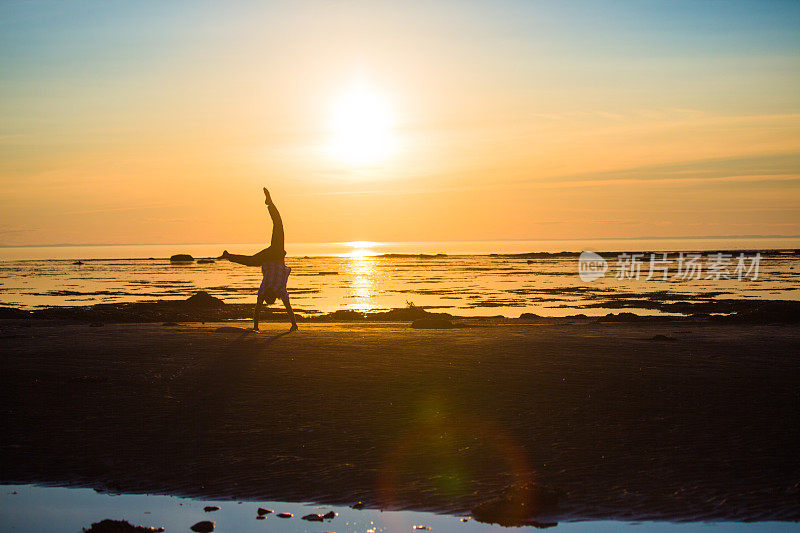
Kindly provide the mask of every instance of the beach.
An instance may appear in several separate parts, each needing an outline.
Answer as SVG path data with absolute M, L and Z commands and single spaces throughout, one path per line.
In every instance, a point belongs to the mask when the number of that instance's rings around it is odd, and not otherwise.
M 144 533 L 153 531 L 323 533 L 501 533 L 512 527 L 579 533 L 769 533 L 800 530 L 800 91 L 800 1 L 697 1 L 310 2 L 43 2 L 1 2 L 0 261 L 0 532 Z
M 664 317 L 637 321 L 581 319 L 454 319 L 450 329 L 416 329 L 407 321 L 307 321 L 297 333 L 287 334 L 288 324 L 268 321 L 259 333 L 248 332 L 246 322 L 95 323 L 53 318 L 0 319 L 3 483 L 42 483 L 96 488 L 100 491 L 168 494 L 228 500 L 273 500 L 348 505 L 361 501 L 369 508 L 426 510 L 457 515 L 470 514 L 490 522 L 539 523 L 586 519 L 698 521 L 800 520 L 800 460 L 796 455 L 800 406 L 800 334 L 795 325 Z M 515 504 L 521 495 L 534 502 L 521 511 Z

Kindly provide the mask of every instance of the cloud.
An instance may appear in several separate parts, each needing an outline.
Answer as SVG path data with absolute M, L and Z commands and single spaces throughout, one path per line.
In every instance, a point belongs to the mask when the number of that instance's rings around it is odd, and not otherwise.
M 157 204 L 149 205 L 127 206 L 102 208 L 85 210 L 71 211 L 63 213 L 61 214 L 65 215 L 89 214 L 110 212 L 133 211 L 160 209 L 165 208 L 182 207 L 189 204 L 183 203 L 172 203 L 170 204 Z
M 11 235 L 15 234 L 32 232 L 39 231 L 40 228 L 33 228 L 29 229 L 0 229 L 0 235 Z
M 666 164 L 642 166 L 603 172 L 568 175 L 543 179 L 531 178 L 517 181 L 532 187 L 544 186 L 571 187 L 628 184 L 651 184 L 681 182 L 685 183 L 713 181 L 752 182 L 780 182 L 800 180 L 800 152 L 740 158 L 721 158 Z

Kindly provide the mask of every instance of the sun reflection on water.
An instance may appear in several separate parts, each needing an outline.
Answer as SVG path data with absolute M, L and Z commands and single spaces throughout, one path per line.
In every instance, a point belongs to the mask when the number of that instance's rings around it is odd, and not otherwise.
M 373 254 L 349 255 L 350 259 L 348 266 L 349 273 L 353 276 L 352 283 L 352 288 L 349 297 L 355 300 L 347 305 L 349 309 L 360 311 L 367 311 L 375 308 L 377 306 L 370 301 L 376 296 L 375 284 L 376 280 L 376 266 L 377 258 Z

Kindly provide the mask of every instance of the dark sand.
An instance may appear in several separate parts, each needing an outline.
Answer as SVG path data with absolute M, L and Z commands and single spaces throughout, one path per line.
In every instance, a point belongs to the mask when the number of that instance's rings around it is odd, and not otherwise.
M 116 324 L 100 327 L 43 320 L 0 320 L 0 410 L 3 483 L 40 482 L 88 486 L 111 491 L 154 492 L 217 498 L 345 503 L 364 502 L 369 506 L 465 513 L 515 483 L 534 482 L 560 494 L 557 507 L 545 510 L 549 519 L 799 520 L 800 512 L 800 329 L 790 325 L 739 325 L 687 320 L 670 321 L 515 324 L 485 322 L 448 330 L 412 330 L 407 323 L 305 323 L 299 333 L 285 335 L 286 324 L 264 324 L 264 333 L 214 332 L 221 324 L 166 326 L 158 324 Z M 675 340 L 650 340 L 660 334 Z

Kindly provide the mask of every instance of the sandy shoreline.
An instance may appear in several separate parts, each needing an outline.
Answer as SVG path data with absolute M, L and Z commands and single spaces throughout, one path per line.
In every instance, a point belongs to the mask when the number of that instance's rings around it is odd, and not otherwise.
M 468 512 L 516 483 L 533 483 L 557 494 L 557 504 L 542 506 L 546 518 L 799 520 L 800 471 L 798 415 L 800 411 L 800 331 L 789 325 L 740 325 L 687 320 L 674 321 L 511 324 L 489 321 L 449 330 L 415 330 L 406 323 L 306 323 L 298 334 L 284 335 L 286 324 L 265 324 L 263 333 L 215 332 L 222 324 L 108 324 L 99 328 L 48 320 L 0 320 L 3 483 L 44 482 L 89 486 L 112 491 L 151 492 L 235 499 L 264 499 L 349 504 L 360 500 L 373 507 Z M 674 340 L 651 340 L 658 334 Z
M 575 320 L 635 321 L 681 319 L 707 320 L 718 322 L 758 324 L 800 324 L 800 300 L 722 297 L 726 292 L 706 292 L 694 295 L 669 293 L 665 291 L 652 291 L 643 293 L 606 294 L 602 302 L 588 302 L 572 307 L 572 311 L 585 311 L 562 316 L 542 316 L 530 313 L 510 313 L 511 308 L 496 303 L 476 305 L 494 308 L 494 314 L 462 316 L 449 306 L 408 306 L 388 309 L 375 309 L 368 312 L 345 309 L 324 313 L 294 306 L 298 321 L 321 322 L 386 322 L 411 321 L 421 318 L 441 317 L 449 320 L 504 319 L 528 321 L 535 320 L 554 323 Z M 203 290 L 185 299 L 162 299 L 149 301 L 39 307 L 28 309 L 0 305 L 0 320 L 9 319 L 55 320 L 64 322 L 107 323 L 198 322 L 212 322 L 253 318 L 254 304 L 227 303 Z M 285 312 L 279 305 L 262 309 L 261 318 L 266 321 L 288 319 Z

